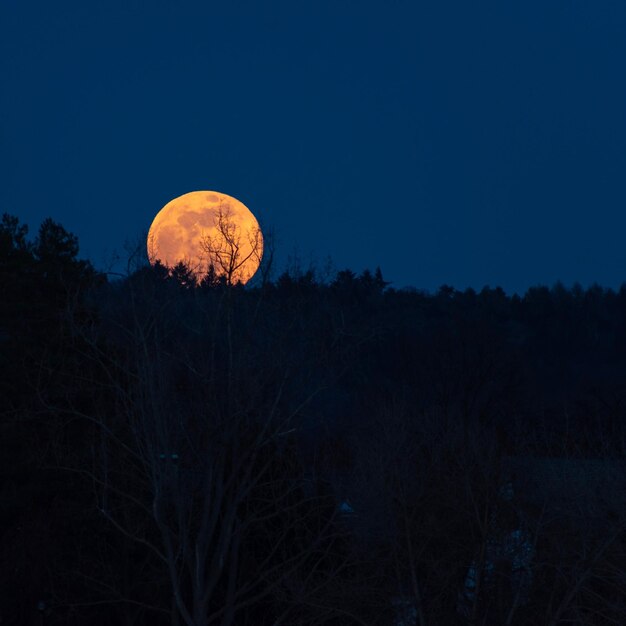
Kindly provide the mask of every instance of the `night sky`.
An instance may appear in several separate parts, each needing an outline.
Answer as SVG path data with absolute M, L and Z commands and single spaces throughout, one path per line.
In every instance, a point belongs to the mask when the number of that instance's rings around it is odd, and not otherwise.
M 623 0 L 529 0 L 510 2 L 328 0 L 147 2 L 2 0 L 0 7 L 0 211 L 15 214 L 33 230 L 49 215 L 80 237 L 81 253 L 99 268 L 147 230 L 156 212 L 172 198 L 192 190 L 213 189 L 238 197 L 255 213 L 264 228 L 275 230 L 279 262 L 295 252 L 322 265 L 329 254 L 337 269 L 380 268 L 393 285 L 434 289 L 445 282 L 459 289 L 501 285 L 508 293 L 558 281 L 617 287 L 626 280 L 626 4 Z

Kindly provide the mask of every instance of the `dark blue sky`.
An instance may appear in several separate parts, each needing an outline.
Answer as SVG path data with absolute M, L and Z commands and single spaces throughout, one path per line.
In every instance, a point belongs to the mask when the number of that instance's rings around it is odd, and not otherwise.
M 557 280 L 618 286 L 626 279 L 626 6 L 624 0 L 477 2 L 459 1 L 283 0 L 174 2 L 5 0 L 0 5 L 0 167 L 0 210 L 16 214 L 35 230 L 44 216 L 51 216 L 79 236 L 82 253 L 102 268 L 108 255 L 145 231 L 158 210 L 173 197 L 196 189 L 213 189 L 233 195 L 249 206 L 264 226 L 275 229 L 280 260 L 297 249 L 304 259 L 331 256 L 338 270 L 380 266 L 393 285 L 433 289 L 446 282 L 458 288 L 500 285 L 510 292 Z

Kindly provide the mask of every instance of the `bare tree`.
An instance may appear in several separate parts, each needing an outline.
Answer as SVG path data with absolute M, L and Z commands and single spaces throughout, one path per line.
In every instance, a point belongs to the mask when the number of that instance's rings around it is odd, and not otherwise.
M 176 297 L 163 298 L 165 291 L 139 288 L 130 281 L 106 298 L 108 308 L 91 328 L 74 327 L 92 370 L 80 373 L 92 390 L 93 401 L 86 406 L 73 404 L 64 411 L 94 426 L 92 466 L 75 464 L 73 469 L 89 477 L 95 487 L 99 512 L 118 533 L 150 554 L 166 576 L 171 593 L 171 623 L 192 626 L 239 624 L 245 613 L 265 607 L 264 623 L 315 623 L 314 615 L 348 615 L 330 590 L 337 590 L 348 559 L 341 547 L 344 532 L 336 522 L 336 504 L 330 492 L 321 490 L 314 477 L 304 472 L 297 453 L 298 416 L 320 387 L 316 384 L 303 384 L 310 361 L 294 344 L 299 334 L 260 313 L 248 294 L 224 292 L 178 292 Z M 157 600 L 153 610 L 168 610 L 167 604 Z
M 220 204 L 218 209 L 215 227 L 217 231 L 215 235 L 206 235 L 200 244 L 207 256 L 209 265 L 213 265 L 217 274 L 224 277 L 228 286 L 251 279 L 249 268 L 252 264 L 256 268 L 260 264 L 263 253 L 263 238 L 259 227 L 254 227 L 243 231 L 231 211 Z

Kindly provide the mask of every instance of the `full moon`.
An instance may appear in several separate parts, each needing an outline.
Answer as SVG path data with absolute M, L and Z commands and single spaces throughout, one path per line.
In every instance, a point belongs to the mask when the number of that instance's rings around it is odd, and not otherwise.
M 199 280 L 211 274 L 224 280 L 229 284 L 247 283 L 258 269 L 263 253 L 263 238 L 258 222 L 250 210 L 238 200 L 226 194 L 214 191 L 194 191 L 180 196 L 167 203 L 156 215 L 149 229 L 147 247 L 149 261 L 153 266 L 158 261 L 171 269 L 182 261 Z

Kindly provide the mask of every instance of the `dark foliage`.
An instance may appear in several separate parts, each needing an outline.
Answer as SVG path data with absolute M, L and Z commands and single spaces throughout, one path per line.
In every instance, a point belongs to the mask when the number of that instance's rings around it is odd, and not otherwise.
M 144 268 L 112 284 L 78 257 L 78 239 L 52 220 L 45 220 L 33 241 L 17 218 L 4 214 L 0 229 L 0 621 L 4 624 L 348 625 L 353 624 L 626 624 L 626 463 L 626 285 L 618 291 L 598 287 L 533 287 L 523 296 L 507 296 L 500 288 L 459 291 L 444 285 L 436 294 L 391 288 L 380 272 L 341 270 L 330 282 L 318 281 L 314 271 L 287 273 L 254 289 L 228 285 L 213 272 L 199 282 L 187 266 Z

